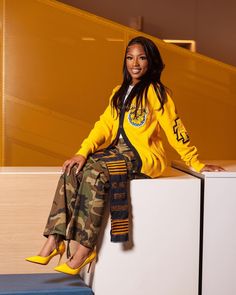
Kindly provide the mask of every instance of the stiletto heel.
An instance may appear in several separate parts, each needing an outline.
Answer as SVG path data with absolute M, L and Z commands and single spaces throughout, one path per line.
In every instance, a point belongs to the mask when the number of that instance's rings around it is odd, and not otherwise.
M 82 268 L 86 265 L 90 263 L 89 270 L 90 270 L 91 263 L 95 260 L 96 256 L 97 256 L 96 251 L 93 251 L 85 260 L 78 268 L 74 269 L 68 266 L 68 264 L 66 263 L 63 264 L 54 268 L 54 270 L 60 272 L 68 274 L 73 275 L 79 274 Z
M 25 259 L 26 261 L 43 265 L 47 265 L 54 256 L 59 255 L 60 255 L 60 261 L 65 251 L 65 244 L 63 240 L 59 245 L 58 249 L 54 249 L 50 255 L 45 257 L 41 256 L 34 256 L 26 258 Z
M 87 272 L 88 274 L 90 271 L 90 269 L 93 261 L 92 260 L 89 264 L 89 266 Z
M 59 259 L 57 266 L 58 265 L 59 267 L 63 254 L 65 253 L 61 253 Z

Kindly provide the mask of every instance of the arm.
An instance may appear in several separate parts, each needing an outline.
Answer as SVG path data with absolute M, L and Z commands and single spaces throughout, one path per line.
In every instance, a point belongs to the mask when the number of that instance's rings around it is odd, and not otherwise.
M 101 114 L 100 118 L 95 124 L 93 128 L 90 132 L 87 138 L 82 142 L 81 147 L 77 152 L 76 155 L 81 155 L 87 158 L 88 154 L 95 152 L 99 147 L 100 146 L 110 137 L 114 121 L 112 114 L 112 110 L 110 102 L 108 106 L 102 115 Z
M 198 160 L 198 155 L 196 147 L 191 145 L 189 137 L 185 128 L 181 120 L 176 112 L 175 106 L 169 94 L 167 101 L 164 105 L 164 111 L 160 110 L 158 112 L 158 119 L 161 126 L 165 133 L 170 144 L 180 155 L 182 160 L 189 166 L 193 167 L 198 172 L 203 169 L 205 165 Z
M 77 152 L 76 155 L 81 155 L 85 158 L 87 158 L 88 154 L 95 152 L 102 144 L 106 142 L 106 140 L 110 137 L 114 122 L 113 111 L 111 105 L 111 100 L 115 92 L 118 90 L 119 86 L 118 86 L 113 89 L 113 90 L 111 95 L 109 99 L 109 104 L 105 111 L 104 112 L 100 117 L 100 119 L 95 123 L 94 127 L 90 132 L 87 138 L 82 142 L 81 147 Z
M 64 163 L 62 167 L 63 174 L 67 169 L 67 174 L 70 174 L 71 168 L 75 165 L 77 165 L 76 174 L 81 170 L 85 163 L 87 158 L 88 154 L 92 153 L 97 150 L 97 148 L 105 142 L 109 137 L 110 136 L 113 124 L 112 110 L 111 108 L 110 101 L 113 95 L 113 93 L 110 98 L 108 107 L 106 109 L 102 115 L 101 115 L 99 120 L 95 123 L 94 127 L 90 132 L 87 138 L 82 142 L 81 147 L 76 153 L 74 156 L 64 162 Z
M 62 167 L 62 171 L 65 172 L 67 169 L 67 173 L 69 174 L 73 166 L 76 165 L 78 166 L 76 172 L 77 173 L 81 170 L 86 161 L 88 154 L 95 152 L 99 147 L 101 145 L 109 138 L 113 125 L 114 120 L 112 115 L 111 100 L 115 92 L 118 88 L 118 85 L 117 87 L 113 89 L 112 95 L 110 97 L 108 106 L 102 115 L 101 115 L 99 120 L 95 123 L 94 127 L 90 132 L 87 138 L 82 142 L 81 147 L 73 157 L 65 161 Z

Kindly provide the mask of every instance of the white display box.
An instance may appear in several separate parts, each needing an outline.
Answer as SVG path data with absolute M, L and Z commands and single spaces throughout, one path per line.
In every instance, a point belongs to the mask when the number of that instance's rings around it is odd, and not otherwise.
M 201 257 L 202 295 L 236 295 L 236 212 L 236 160 L 232 161 L 203 161 L 209 164 L 213 164 L 221 166 L 227 170 L 223 172 L 211 172 L 197 173 L 185 166 L 182 162 L 176 161 L 173 162 L 173 167 L 199 177 L 202 181 L 202 193 L 201 216 L 201 240 L 200 255 Z
M 98 254 L 98 260 L 96 264 L 93 281 L 90 276 L 90 282 L 96 295 L 128 295 L 133 294 L 137 295 L 150 294 L 175 295 L 198 295 L 199 251 L 200 192 L 200 180 L 196 178 L 179 171 L 169 168 L 162 177 L 155 179 L 132 180 L 130 188 L 131 196 L 131 210 L 132 218 L 131 241 L 123 244 L 110 242 L 110 220 L 106 225 Z

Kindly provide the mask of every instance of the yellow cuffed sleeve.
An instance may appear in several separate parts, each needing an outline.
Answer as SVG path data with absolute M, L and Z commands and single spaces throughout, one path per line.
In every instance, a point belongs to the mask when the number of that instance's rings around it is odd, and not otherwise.
M 173 101 L 169 95 L 167 101 L 164 105 L 164 112 L 161 110 L 158 111 L 158 119 L 161 126 L 164 131 L 171 146 L 178 152 L 182 159 L 187 165 L 192 167 L 199 172 L 205 165 L 198 160 L 198 155 L 197 148 L 191 145 L 189 137 L 187 132 L 180 118 L 176 112 L 175 106 Z
M 89 154 L 95 152 L 109 137 L 111 133 L 113 122 L 111 114 L 111 108 L 112 107 L 108 106 L 103 114 L 101 115 L 99 120 L 95 123 L 94 127 L 90 132 L 87 138 L 82 142 L 81 147 L 76 154 L 80 154 L 86 158 Z
M 114 121 L 113 112 L 111 105 L 111 100 L 115 92 L 116 90 L 117 92 L 118 87 L 115 87 L 113 91 L 111 96 L 110 97 L 108 106 L 104 112 L 100 117 L 100 118 L 95 124 L 93 128 L 90 132 L 87 138 L 82 142 L 81 147 L 76 153 L 81 155 L 85 157 L 86 158 L 90 153 L 94 153 L 102 144 L 106 142 L 111 135 Z

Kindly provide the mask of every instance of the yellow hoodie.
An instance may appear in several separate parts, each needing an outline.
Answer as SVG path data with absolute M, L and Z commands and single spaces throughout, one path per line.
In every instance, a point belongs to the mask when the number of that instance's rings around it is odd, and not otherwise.
M 82 143 L 81 147 L 77 153 L 87 158 L 90 153 L 93 153 L 99 149 L 101 145 L 108 146 L 121 134 L 127 144 L 134 152 L 139 160 L 139 172 L 143 173 L 153 178 L 161 175 L 166 166 L 166 158 L 165 153 L 160 135 L 160 126 L 164 131 L 170 144 L 180 155 L 182 160 L 189 166 L 193 167 L 196 171 L 200 171 L 205 165 L 199 161 L 196 147 L 191 146 L 186 130 L 176 112 L 174 103 L 169 95 L 167 95 L 167 100 L 164 106 L 164 111 L 160 109 L 160 103 L 154 88 L 151 84 L 148 90 L 148 100 L 143 109 L 139 109 L 138 114 L 135 119 L 134 113 L 135 103 L 135 98 L 133 101 L 130 110 L 121 112 L 120 117 L 116 115 L 116 111 L 111 108 L 111 99 L 116 91 L 118 90 L 119 86 L 114 89 L 110 98 L 108 106 L 100 118 L 95 124 L 88 137 Z

